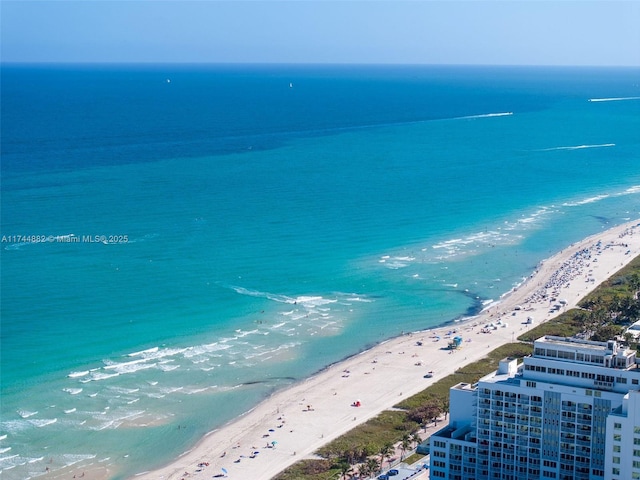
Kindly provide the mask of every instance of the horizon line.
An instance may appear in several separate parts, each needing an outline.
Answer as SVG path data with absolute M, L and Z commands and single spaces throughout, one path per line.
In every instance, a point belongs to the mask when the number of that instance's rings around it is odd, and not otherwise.
M 67 60 L 59 61 L 55 60 L 49 61 L 27 61 L 23 60 L 13 61 L 0 61 L 0 66 L 10 66 L 15 65 L 26 66 L 30 65 L 35 66 L 41 65 L 52 66 L 58 65 L 91 66 L 140 66 L 165 65 L 188 66 L 249 66 L 370 66 L 393 67 L 413 66 L 428 67 L 522 67 L 549 68 L 623 68 L 640 69 L 640 64 L 549 64 L 485 63 L 429 63 L 409 62 L 405 63 L 395 62 L 286 62 L 257 61 L 255 62 L 241 61 L 150 61 L 146 60 L 142 61 L 79 61 Z

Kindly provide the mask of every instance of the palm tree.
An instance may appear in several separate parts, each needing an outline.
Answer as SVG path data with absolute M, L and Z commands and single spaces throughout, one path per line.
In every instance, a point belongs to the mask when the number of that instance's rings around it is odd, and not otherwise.
M 346 480 L 347 476 L 347 475 L 351 475 L 353 472 L 352 466 L 349 463 L 345 462 L 341 462 L 339 465 L 340 470 L 343 480 Z
M 372 457 L 369 457 L 366 462 L 367 468 L 370 474 L 376 474 L 379 470 L 380 466 L 376 458 Z
M 447 418 L 449 411 L 450 406 L 449 403 L 449 399 L 448 397 L 444 399 L 442 407 L 443 413 L 445 413 L 445 419 Z
M 629 279 L 629 285 L 631 286 L 632 290 L 633 297 L 636 298 L 638 290 L 640 290 L 640 274 L 636 273 L 634 273 Z
M 417 448 L 417 447 L 422 441 L 422 440 L 417 430 L 411 433 L 411 441 L 413 445 Z
M 366 463 L 363 463 L 358 466 L 358 473 L 359 477 L 365 477 L 369 476 L 369 473 L 368 468 Z
M 404 459 L 404 455 L 406 451 L 410 448 L 411 444 L 411 438 L 409 434 L 405 433 L 402 438 L 401 443 L 401 448 L 402 454 L 401 458 Z
M 380 456 L 380 463 L 381 467 L 383 466 L 385 458 L 389 459 L 393 452 L 394 451 L 393 446 L 391 443 L 385 443 L 381 448 L 379 452 Z

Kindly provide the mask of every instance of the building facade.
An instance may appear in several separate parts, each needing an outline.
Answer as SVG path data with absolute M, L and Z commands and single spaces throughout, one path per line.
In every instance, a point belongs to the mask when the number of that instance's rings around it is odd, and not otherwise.
M 534 341 L 534 353 L 519 365 L 515 359 L 503 359 L 497 371 L 480 379 L 476 385 L 458 384 L 450 390 L 450 423 L 431 437 L 431 477 L 461 480 L 471 479 L 488 480 L 579 479 L 640 480 L 640 369 L 636 362 L 636 352 L 620 347 L 615 341 L 597 342 L 568 338 L 547 336 Z

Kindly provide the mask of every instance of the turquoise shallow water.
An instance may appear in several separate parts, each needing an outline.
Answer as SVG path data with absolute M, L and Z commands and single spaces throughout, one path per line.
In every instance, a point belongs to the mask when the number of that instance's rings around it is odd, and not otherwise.
M 639 70 L 410 67 L 24 67 L 2 66 L 2 397 L 0 435 L 0 469 L 5 480 L 34 477 L 50 467 L 110 465 L 118 479 L 157 466 L 187 450 L 205 433 L 245 411 L 274 391 L 389 337 L 470 315 L 529 276 L 538 262 L 578 239 L 638 216 L 640 187 Z M 616 101 L 591 102 L 599 98 L 624 98 Z

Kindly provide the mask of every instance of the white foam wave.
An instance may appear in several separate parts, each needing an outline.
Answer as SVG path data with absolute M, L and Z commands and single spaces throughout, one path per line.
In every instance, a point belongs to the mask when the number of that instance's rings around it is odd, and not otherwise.
M 190 395 L 201 393 L 206 391 L 210 388 L 209 387 L 205 387 L 203 388 L 199 388 L 185 389 L 184 392 L 185 394 Z
M 131 422 L 136 419 L 142 417 L 146 412 L 143 410 L 130 410 L 122 409 L 115 412 L 107 412 L 107 411 L 94 414 L 93 419 L 98 423 L 88 428 L 98 431 L 109 429 L 116 429 L 126 422 Z
M 37 414 L 39 412 L 35 411 L 18 410 L 17 412 L 20 417 L 24 419 L 25 419 Z
M 6 447 L 4 448 L 0 448 L 0 454 L 3 454 L 10 451 L 13 448 L 11 447 Z
M 458 118 L 465 119 L 470 119 L 487 118 L 498 117 L 509 116 L 513 115 L 513 112 L 502 112 L 498 113 L 492 113 L 475 115 L 460 117 Z
M 116 377 L 120 375 L 121 374 L 117 372 L 115 373 L 108 373 L 94 372 L 91 376 L 91 377 L 87 379 L 81 380 L 82 383 L 85 383 L 93 381 L 98 381 L 105 380 L 111 378 Z
M 635 96 L 637 97 L 622 97 L 600 98 L 593 98 L 587 100 L 590 102 L 602 102 L 621 101 L 636 100 L 640 100 L 640 97 Z
M 56 417 L 52 419 L 32 419 L 28 420 L 28 422 L 35 426 L 39 428 L 45 427 L 52 424 L 56 423 L 58 421 Z
M 0 463 L 9 460 L 14 459 L 19 456 L 17 455 L 18 454 L 7 457 L 4 457 L 0 458 Z M 8 468 L 6 468 L 2 471 L 10 469 Z M 1 471 L 0 471 L 1 474 L 3 472 Z M 9 468 L 13 468 L 13 465 L 12 467 Z
M 304 295 L 296 297 L 292 297 L 285 295 L 271 293 L 248 289 L 244 287 L 234 286 L 229 287 L 240 294 L 245 295 L 269 299 L 281 303 L 298 305 L 299 304 L 315 306 L 338 301 L 334 299 L 328 299 L 315 295 L 312 296 Z
M 7 439 L 7 435 L 5 434 L 1 435 L 0 436 L 0 441 Z
M 206 344 L 189 347 L 186 349 L 183 355 L 184 357 L 190 359 L 199 356 L 222 351 L 230 349 L 232 345 L 228 345 L 227 342 L 233 339 L 222 339 L 220 343 L 216 342 L 210 344 Z
M 130 353 L 126 356 L 132 357 L 143 356 L 147 356 L 150 354 L 156 353 L 159 351 L 159 347 L 155 347 L 144 350 L 136 352 Z
M 70 394 L 71 395 L 76 395 L 82 392 L 84 390 L 81 388 L 64 388 L 63 391 Z
M 373 300 L 359 296 L 350 296 L 352 297 L 348 297 L 344 300 L 351 302 L 356 302 L 369 303 L 373 302 Z
M 94 459 L 97 456 L 93 454 L 65 454 L 61 456 L 67 468 L 80 462 Z
M 72 409 L 68 409 L 64 410 L 64 413 L 67 414 L 75 413 L 78 410 L 75 408 L 70 408 Z
M 287 296 L 258 291 L 238 286 L 230 286 L 231 289 L 242 295 L 251 296 L 261 298 L 265 298 L 282 303 L 293 303 L 293 299 Z
M 384 263 L 386 268 L 393 269 L 398 269 L 408 267 L 416 258 L 412 256 L 403 255 L 393 256 L 385 255 L 380 258 L 379 263 Z
M 154 362 L 165 358 L 183 354 L 189 350 L 188 348 L 164 348 L 154 347 L 152 348 L 127 354 L 126 358 L 133 358 L 133 360 L 120 362 L 107 359 L 103 361 L 105 365 L 100 369 L 91 370 L 87 376 L 79 381 L 83 383 L 94 381 L 106 380 L 120 375 L 133 374 L 139 371 L 155 368 L 159 368 L 164 371 L 167 370 L 159 365 L 166 362 Z
M 260 332 L 256 329 L 249 331 L 243 331 L 242 329 L 238 329 L 234 332 L 238 334 L 236 338 L 244 338 L 245 336 L 255 334 Z
M 177 369 L 181 367 L 179 365 L 175 365 L 159 364 L 158 367 L 161 370 L 165 372 L 169 372 Z
M 599 195 L 574 202 L 566 202 L 562 204 L 564 206 L 571 207 L 583 205 L 591 203 L 594 203 L 609 197 L 611 195 L 605 194 L 601 194 L 603 195 Z
M 74 372 L 69 373 L 68 376 L 70 378 L 77 378 L 85 376 L 89 374 L 90 373 L 87 369 L 86 371 L 82 371 Z
M 629 188 L 624 191 L 617 194 L 616 195 L 616 196 L 620 196 L 632 194 L 636 194 L 640 193 L 640 185 L 638 186 L 634 186 Z
M 438 258 L 448 258 L 465 253 L 471 253 L 474 249 L 491 246 L 498 244 L 502 245 L 514 243 L 519 237 L 511 234 L 496 230 L 477 232 L 461 238 L 456 238 L 448 240 L 432 245 L 432 249 L 437 250 L 442 250 L 443 254 Z
M 161 389 L 161 392 L 165 394 L 170 394 L 182 391 L 185 388 L 182 386 L 178 387 L 166 387 Z
M 590 144 L 571 146 L 566 146 L 554 147 L 538 150 L 541 151 L 548 151 L 569 150 L 577 150 L 595 148 L 602 148 L 613 147 L 617 144 L 613 143 L 608 143 L 606 144 Z
M 139 392 L 140 389 L 138 388 L 115 387 L 110 387 L 109 390 L 116 393 L 121 394 L 125 394 L 125 395 Z

